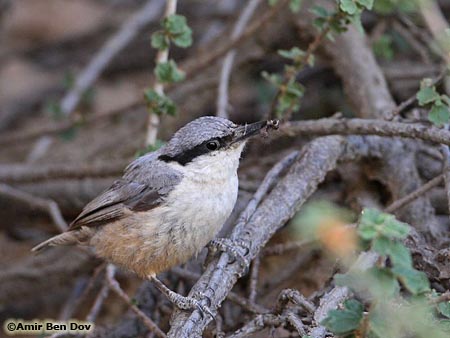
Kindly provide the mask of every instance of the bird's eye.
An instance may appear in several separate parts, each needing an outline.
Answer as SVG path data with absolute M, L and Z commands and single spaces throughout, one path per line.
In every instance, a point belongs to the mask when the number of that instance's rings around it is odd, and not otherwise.
M 217 140 L 211 140 L 213 141 L 209 141 L 206 145 L 207 149 L 212 151 L 217 150 L 220 146 L 220 142 Z

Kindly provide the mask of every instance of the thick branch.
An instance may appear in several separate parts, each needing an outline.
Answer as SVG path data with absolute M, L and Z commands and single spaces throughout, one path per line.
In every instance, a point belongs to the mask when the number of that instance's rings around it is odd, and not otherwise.
M 340 156 L 344 149 L 345 141 L 342 137 L 326 137 L 317 139 L 306 146 L 303 156 L 296 161 L 282 180 L 277 184 L 244 226 L 235 228 L 232 234 L 232 238 L 241 240 L 248 249 L 247 259 L 254 259 L 276 230 L 287 222 L 314 191 L 330 170 L 334 169 Z M 240 275 L 244 272 L 244 268 L 237 263 L 228 264 L 228 255 L 224 253 L 220 258 L 209 265 L 206 271 L 190 292 L 190 296 L 195 296 L 200 292 L 207 298 L 211 300 L 210 308 L 215 311 L 228 294 Z M 201 315 L 197 310 L 192 313 L 184 312 L 177 312 L 173 318 L 169 337 L 200 337 L 205 327 L 211 319 Z
M 415 123 L 407 123 L 368 119 L 343 119 L 326 118 L 322 119 L 293 122 L 288 122 L 281 127 L 286 133 L 321 135 L 330 135 L 334 134 L 347 135 L 367 135 L 390 136 L 396 136 L 408 138 L 415 138 L 450 145 L 450 131 L 423 124 Z

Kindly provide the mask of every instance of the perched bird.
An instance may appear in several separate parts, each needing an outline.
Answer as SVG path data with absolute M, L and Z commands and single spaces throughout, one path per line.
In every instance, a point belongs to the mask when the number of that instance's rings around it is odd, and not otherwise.
M 176 132 L 167 144 L 158 150 L 138 158 L 127 167 L 122 178 L 114 182 L 110 188 L 88 203 L 66 232 L 51 238 L 33 248 L 35 252 L 49 246 L 82 244 L 93 247 L 97 255 L 118 266 L 134 272 L 141 277 L 150 279 L 178 308 L 187 309 L 200 305 L 195 299 L 182 296 L 170 290 L 156 278 L 157 274 L 185 262 L 200 251 L 210 241 L 214 238 L 232 211 L 236 201 L 238 192 L 238 180 L 237 171 L 242 150 L 249 137 L 256 135 L 263 129 L 276 128 L 279 121 L 265 121 L 239 126 L 224 118 L 208 116 L 199 118 L 189 123 Z

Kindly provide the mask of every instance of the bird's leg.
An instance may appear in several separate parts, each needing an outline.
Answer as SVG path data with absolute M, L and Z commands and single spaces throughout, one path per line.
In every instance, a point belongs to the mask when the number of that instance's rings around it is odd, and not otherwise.
M 248 260 L 236 247 L 237 244 L 245 248 L 245 246 L 238 242 L 231 240 L 227 238 L 217 238 L 209 242 L 208 247 L 208 255 L 206 259 L 207 264 L 218 251 L 222 251 L 228 253 L 233 259 L 237 261 L 244 270 L 243 275 L 244 275 L 248 272 L 248 268 L 250 264 Z
M 167 297 L 170 302 L 180 309 L 183 310 L 199 309 L 202 315 L 207 314 L 214 318 L 212 311 L 208 307 L 204 305 L 198 300 L 192 297 L 186 297 L 179 294 L 171 290 L 155 276 L 149 276 L 150 281 L 153 282 L 157 289 L 161 292 Z

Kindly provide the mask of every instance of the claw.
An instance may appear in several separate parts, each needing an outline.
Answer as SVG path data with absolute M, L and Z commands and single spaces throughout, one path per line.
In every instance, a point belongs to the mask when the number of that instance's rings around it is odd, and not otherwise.
M 240 251 L 236 249 L 236 245 L 241 247 L 246 248 L 243 242 L 239 241 L 232 241 L 227 238 L 218 238 L 213 240 L 209 243 L 208 250 L 209 248 L 207 260 L 210 260 L 210 252 L 212 254 L 220 250 L 229 254 L 234 260 L 229 262 L 230 264 L 237 260 L 240 266 L 244 270 L 240 277 L 248 273 L 250 262 Z

